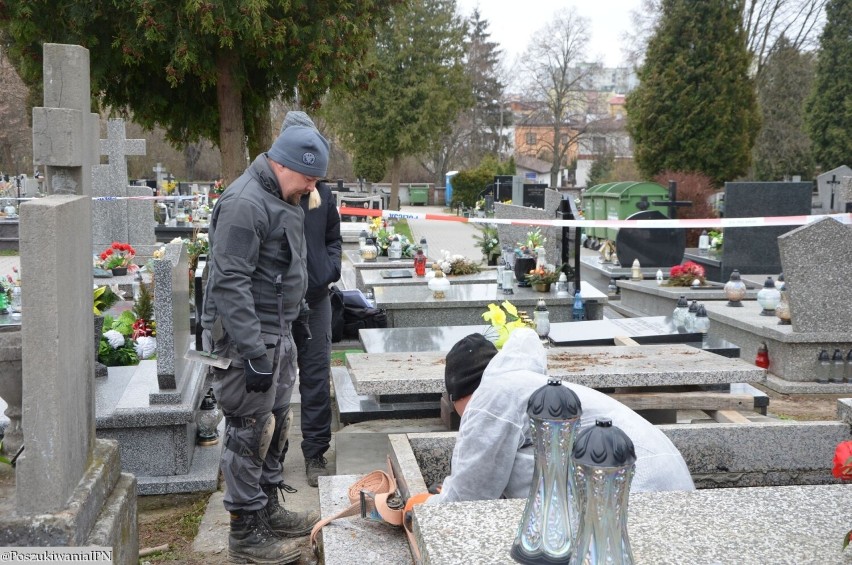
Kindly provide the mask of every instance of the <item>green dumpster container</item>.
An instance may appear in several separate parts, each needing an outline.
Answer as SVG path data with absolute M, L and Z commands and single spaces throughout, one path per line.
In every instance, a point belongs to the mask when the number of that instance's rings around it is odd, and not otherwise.
M 655 201 L 668 201 L 668 189 L 656 183 L 650 182 L 637 182 L 627 181 L 625 182 L 607 183 L 590 188 L 586 193 L 592 192 L 592 207 L 594 211 L 594 220 L 622 220 L 637 212 L 648 209 L 657 210 L 667 216 L 668 208 L 664 205 L 643 205 Z M 606 228 L 594 228 L 594 237 L 615 241 L 618 229 Z
M 587 189 L 583 194 L 585 218 L 589 220 L 602 220 L 606 219 L 606 203 L 603 198 L 602 194 L 602 190 L 609 186 L 608 184 L 600 184 Z M 585 230 L 588 237 L 592 237 L 601 239 L 605 238 L 605 228 L 600 228 L 592 227 Z
M 409 185 L 409 196 L 410 204 L 414 205 L 415 204 L 428 205 L 428 197 L 429 189 L 428 185 Z

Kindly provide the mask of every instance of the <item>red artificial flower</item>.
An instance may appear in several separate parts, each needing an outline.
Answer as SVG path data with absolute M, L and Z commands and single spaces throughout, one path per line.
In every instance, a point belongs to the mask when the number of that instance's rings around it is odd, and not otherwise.
M 678 277 L 684 274 L 684 270 L 682 266 L 680 265 L 674 265 L 670 270 L 670 277 L 673 278 Z
M 852 480 L 852 441 L 843 441 L 836 448 L 834 456 L 832 474 L 837 478 L 843 480 Z

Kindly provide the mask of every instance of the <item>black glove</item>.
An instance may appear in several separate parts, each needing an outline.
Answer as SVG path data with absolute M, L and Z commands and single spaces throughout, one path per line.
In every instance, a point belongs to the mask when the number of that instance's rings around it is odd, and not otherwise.
M 298 317 L 296 321 L 302 328 L 305 334 L 306 340 L 311 340 L 312 336 L 309 325 L 310 315 L 310 309 L 306 301 L 304 299 L 300 305 L 300 309 Z
M 265 393 L 271 387 L 273 378 L 272 368 L 272 363 L 265 354 L 252 359 L 244 359 L 245 385 L 247 392 L 256 392 Z

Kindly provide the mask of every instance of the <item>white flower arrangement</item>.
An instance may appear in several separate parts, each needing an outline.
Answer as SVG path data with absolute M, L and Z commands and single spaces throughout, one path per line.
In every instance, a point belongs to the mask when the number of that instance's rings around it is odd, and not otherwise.
M 103 333 L 104 338 L 108 341 L 109 344 L 113 349 L 117 349 L 125 345 L 125 338 L 119 331 L 115 330 L 110 330 Z
M 141 359 L 148 359 L 154 356 L 156 352 L 156 338 L 148 336 L 139 336 L 134 343 L 134 348 L 140 360 Z

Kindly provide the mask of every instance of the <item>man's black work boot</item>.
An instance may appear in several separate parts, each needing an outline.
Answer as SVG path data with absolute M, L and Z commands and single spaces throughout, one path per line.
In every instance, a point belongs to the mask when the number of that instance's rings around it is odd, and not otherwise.
M 287 485 L 261 485 L 261 489 L 265 492 L 268 498 L 266 506 L 264 510 L 271 530 L 280 537 L 294 538 L 308 535 L 313 527 L 319 520 L 319 513 L 314 511 L 292 512 L 282 507 L 278 498 L 278 489 Z
M 314 458 L 306 458 L 305 460 L 307 483 L 313 487 L 318 487 L 318 476 L 326 476 L 330 474 L 326 466 L 327 462 L 326 458 L 322 456 Z
M 270 564 L 283 565 L 298 562 L 301 556 L 301 552 L 296 542 L 285 541 L 276 535 L 270 528 L 265 518 L 265 511 L 262 509 L 258 511 L 238 512 L 231 512 L 229 542 L 229 562 L 236 564 Z

